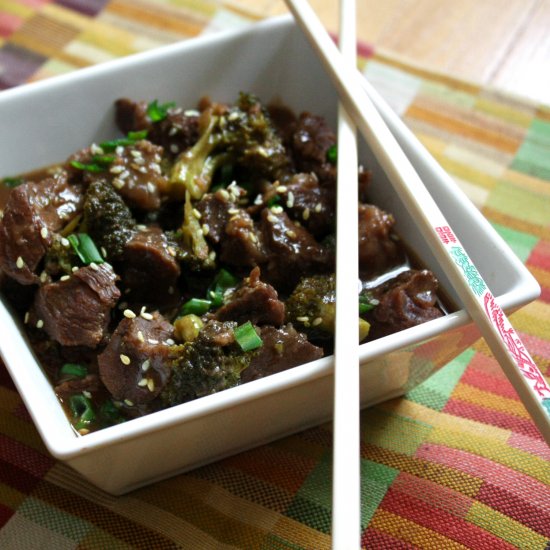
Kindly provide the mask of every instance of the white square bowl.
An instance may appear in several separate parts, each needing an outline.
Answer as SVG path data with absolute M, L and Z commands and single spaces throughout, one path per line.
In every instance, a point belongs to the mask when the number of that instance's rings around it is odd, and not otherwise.
M 335 128 L 337 95 L 317 58 L 289 16 L 264 21 L 242 31 L 213 35 L 143 53 L 0 93 L 0 178 L 65 160 L 76 149 L 117 136 L 113 120 L 113 101 L 120 97 L 149 100 L 174 101 L 185 107 L 193 107 L 204 94 L 217 101 L 233 101 L 240 91 L 252 91 L 266 103 L 277 98 L 297 112 L 304 110 L 325 116 Z M 22 327 L 12 318 L 4 301 L 0 303 L 0 353 L 51 455 L 67 463 L 95 485 L 116 495 L 331 419 L 332 411 L 332 362 L 330 357 L 81 437 L 74 433 L 46 376 L 28 346 Z M 370 90 L 375 103 L 504 310 L 510 312 L 536 298 L 541 290 L 532 276 L 482 216 L 375 92 Z M 459 309 L 450 315 L 360 346 L 362 407 L 405 393 L 472 344 L 480 335 L 464 310 Z M 374 172 L 373 202 L 396 215 L 397 229 L 425 265 L 434 271 L 453 300 L 460 303 L 396 194 L 372 154 L 362 144 L 360 160 Z

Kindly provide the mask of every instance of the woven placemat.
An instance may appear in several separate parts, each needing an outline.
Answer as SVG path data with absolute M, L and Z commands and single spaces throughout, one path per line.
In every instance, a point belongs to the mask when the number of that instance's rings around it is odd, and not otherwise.
M 423 548 L 432 549 L 469 548 L 477 550 L 549 548 L 550 534 L 550 452 L 484 342 L 480 341 L 406 396 L 362 411 L 361 477 L 363 546 L 376 549 Z M 117 498 L 101 492 L 47 453 L 4 367 L 0 365 L 0 549 L 145 548 L 330 549 L 331 487 L 331 424 L 324 425 Z M 513 315 L 511 319 L 545 376 L 550 374 L 550 109 L 414 67 L 364 47 L 361 69 L 519 256 L 543 286 L 541 298 Z M 205 33 L 249 24 L 255 17 L 219 2 L 160 0 L 59 0 L 0 1 L 0 89 Z

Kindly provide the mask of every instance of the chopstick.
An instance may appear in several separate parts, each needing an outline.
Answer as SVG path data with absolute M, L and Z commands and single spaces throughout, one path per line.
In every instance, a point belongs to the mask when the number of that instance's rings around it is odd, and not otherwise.
M 340 100 L 353 117 L 355 123 L 387 175 L 389 180 L 415 221 L 423 237 L 432 250 L 445 274 L 473 320 L 546 441 L 550 446 L 550 387 L 544 378 L 516 332 L 490 291 L 487 285 L 413 167 L 377 111 L 362 85 L 362 78 L 355 67 L 342 57 L 318 18 L 306 0 L 285 0 L 308 40 L 322 61 L 339 94 Z
M 360 548 L 361 517 L 360 510 L 360 394 L 359 390 L 358 295 L 358 163 L 356 128 L 341 102 L 338 106 L 338 130 L 336 238 L 336 304 L 335 327 L 333 435 L 332 496 L 332 548 L 337 549 Z M 341 54 L 351 63 L 356 64 L 356 25 L 355 0 L 340 0 L 340 26 L 339 41 Z

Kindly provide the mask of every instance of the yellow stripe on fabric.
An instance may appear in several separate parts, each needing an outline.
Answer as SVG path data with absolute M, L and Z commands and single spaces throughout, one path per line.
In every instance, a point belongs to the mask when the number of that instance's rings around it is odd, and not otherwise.
M 548 227 L 539 224 L 535 222 L 531 222 L 525 219 L 520 219 L 511 214 L 505 213 L 490 206 L 483 206 L 482 213 L 491 221 L 514 230 L 523 232 L 542 239 L 548 238 Z
M 96 22 L 80 35 L 79 42 L 87 45 L 99 52 L 108 52 L 109 56 L 116 57 L 123 57 L 136 52 L 134 45 L 134 35 L 123 29 L 117 29 L 109 25 L 98 22 Z M 108 35 L 108 40 L 104 39 Z
M 550 288 L 550 271 L 530 265 L 529 270 L 536 279 L 541 286 L 541 287 Z
M 544 483 L 550 484 L 550 469 L 544 459 L 526 452 L 507 445 L 489 437 L 481 435 L 475 435 L 456 429 L 443 429 L 438 427 L 431 432 L 427 438 L 426 442 L 436 443 L 449 447 L 462 450 L 491 460 L 509 467 L 514 470 L 524 473 Z
M 494 189 L 497 183 L 495 176 L 485 173 L 480 169 L 479 165 L 472 161 L 471 163 L 465 161 L 461 159 L 454 158 L 446 153 L 445 151 L 444 156 L 437 158 L 443 168 L 452 175 L 482 187 L 485 189 L 490 190 Z
M 465 147 L 461 144 L 451 143 L 446 148 L 444 152 L 446 157 L 466 167 L 475 167 L 475 171 L 492 178 L 492 179 L 499 178 L 505 173 L 506 167 L 501 156 L 498 159 L 492 158 L 485 154 L 485 151 L 481 151 L 477 148 Z
M 126 543 L 113 535 L 100 528 L 95 527 L 88 531 L 83 538 L 79 540 L 77 548 L 81 550 L 109 549 L 124 550 L 134 550 L 135 547 Z
M 515 103 L 515 104 L 506 103 L 503 97 L 497 99 L 485 97 L 482 95 L 476 100 L 475 105 L 476 110 L 489 114 L 507 122 L 526 129 L 529 127 L 535 114 L 534 109 L 526 104 Z
M 478 209 L 482 208 L 486 202 L 488 198 L 490 191 L 487 190 L 470 182 L 453 175 L 452 177 L 461 190 L 462 190 Z
M 35 427 L 30 421 L 24 420 L 0 410 L 0 433 L 25 445 L 45 455 L 49 455 L 43 444 Z
M 439 155 L 443 155 L 446 148 L 448 144 L 446 140 L 438 138 L 439 137 L 420 131 L 414 133 L 415 135 L 424 146 L 434 157 L 438 157 Z
M 550 304 L 549 304 L 539 300 L 529 304 L 523 308 L 516 312 L 512 316 L 514 324 L 523 327 L 523 331 L 536 335 L 540 338 L 546 340 L 550 340 Z
M 237 497 L 206 481 L 183 475 L 140 490 L 133 496 L 189 522 L 198 528 L 207 532 L 218 540 L 231 544 L 241 544 L 244 548 L 255 547 L 252 543 L 259 544 L 266 535 L 266 531 L 250 522 L 258 521 L 271 525 L 279 518 L 278 514 Z M 243 517 L 242 509 L 253 510 Z M 224 499 L 220 498 L 221 493 L 225 493 Z M 253 518 L 256 513 L 259 518 Z
M 453 549 L 459 550 L 466 549 L 467 547 L 445 536 L 405 518 L 382 509 L 378 509 L 369 523 L 369 527 L 390 535 L 401 541 L 407 542 L 421 548 L 426 548 L 452 550 Z
M 414 402 L 404 399 L 381 404 L 377 406 L 394 412 L 398 414 L 419 420 L 431 425 L 440 430 L 459 430 L 466 433 L 476 434 L 480 437 L 485 437 L 505 445 L 508 440 L 512 431 L 494 426 L 489 426 L 473 420 L 458 417 L 444 413 L 435 413 L 434 410 Z
M 13 510 L 17 510 L 24 501 L 27 496 L 14 488 L 1 482 L 0 483 L 0 503 L 4 506 Z
M 9 412 L 13 412 L 16 408 L 22 405 L 22 400 L 18 393 L 3 386 L 0 386 L 0 410 Z
M 90 23 L 91 19 L 73 10 L 67 9 L 55 3 L 47 3 L 42 7 L 41 12 L 42 14 L 60 22 L 66 25 L 69 25 L 81 31 L 86 29 Z
M 466 384 L 459 382 L 455 387 L 452 395 L 453 399 L 456 399 L 492 410 L 509 414 L 523 418 L 530 418 L 522 403 L 516 400 L 499 395 L 494 394 Z
M 425 479 L 458 492 L 471 498 L 475 498 L 483 484 L 483 480 L 462 471 L 440 464 L 419 458 L 397 453 L 394 451 L 371 445 L 363 445 L 362 452 L 363 459 L 364 458 L 409 474 L 418 478 Z
M 546 547 L 547 538 L 535 532 L 521 523 L 479 502 L 474 502 L 468 512 L 465 519 L 519 548 L 530 549 L 542 549 Z
M 70 72 L 76 70 L 78 67 L 78 65 L 69 62 L 60 60 L 60 59 L 51 58 L 45 62 L 32 76 L 28 81 L 35 81 Z
M 36 11 L 36 10 L 25 5 L 20 2 L 14 1 L 6 0 L 1 3 L 1 11 L 2 11 L 10 15 L 13 15 L 25 19 L 27 19 L 33 15 Z
M 545 200 L 550 200 L 550 186 L 548 181 L 511 169 L 505 171 L 501 178 L 503 182 L 508 182 L 517 186 L 525 189 L 535 194 L 541 195 Z
M 274 529 L 272 534 L 281 538 L 289 543 L 288 548 L 293 548 L 293 545 L 297 545 L 299 548 L 319 550 L 329 550 L 331 547 L 331 536 L 318 531 L 287 517 L 281 517 Z

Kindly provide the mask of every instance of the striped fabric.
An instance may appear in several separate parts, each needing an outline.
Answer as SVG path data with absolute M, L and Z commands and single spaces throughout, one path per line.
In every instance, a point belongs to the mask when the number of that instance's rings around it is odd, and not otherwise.
M 407 395 L 362 412 L 362 545 L 373 549 L 550 549 L 550 452 L 484 342 L 480 341 Z M 4 367 L 0 364 L 0 549 L 142 548 L 147 549 L 321 549 L 330 547 L 331 489 L 331 424 L 324 425 L 120 497 L 109 496 L 82 480 L 77 474 L 48 455 Z M 515 251 L 543 286 L 542 298 L 512 315 L 512 321 L 544 374 L 550 376 L 550 109 L 415 68 L 371 50 L 360 67 Z M 192 0 L 0 0 L 0 87 L 5 88 L 206 32 L 247 24 L 253 17 L 227 3 Z

